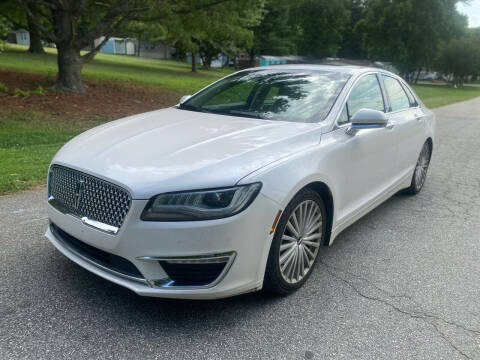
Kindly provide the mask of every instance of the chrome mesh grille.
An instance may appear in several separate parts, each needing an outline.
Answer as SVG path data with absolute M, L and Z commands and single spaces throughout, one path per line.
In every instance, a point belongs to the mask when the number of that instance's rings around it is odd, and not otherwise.
M 50 170 L 48 191 L 49 197 L 53 197 L 56 201 L 60 203 L 71 213 L 80 217 L 86 217 L 93 220 L 119 228 L 129 210 L 131 203 L 131 198 L 127 191 L 118 186 L 97 178 L 72 169 L 59 166 L 52 166 Z

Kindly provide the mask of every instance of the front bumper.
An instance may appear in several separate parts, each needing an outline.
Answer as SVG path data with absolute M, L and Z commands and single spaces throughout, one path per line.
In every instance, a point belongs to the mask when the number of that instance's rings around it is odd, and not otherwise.
M 270 227 L 278 210 L 278 205 L 260 193 L 257 198 L 245 211 L 232 217 L 218 220 L 183 222 L 146 222 L 140 220 L 140 216 L 148 200 L 132 200 L 132 206 L 117 235 L 110 234 L 91 227 L 84 223 L 77 217 L 63 213 L 48 204 L 48 212 L 51 223 L 78 240 L 101 251 L 128 260 L 138 269 L 140 276 L 127 276 L 85 256 L 67 243 L 52 226 L 47 229 L 46 236 L 58 250 L 77 264 L 98 275 L 119 285 L 126 287 L 140 295 L 173 298 L 200 299 L 210 299 L 226 297 L 261 289 L 267 259 L 271 241 Z M 211 283 L 199 285 L 177 285 L 170 279 L 165 267 L 167 261 L 186 260 L 191 263 L 193 258 L 198 262 L 206 261 L 211 262 L 216 256 L 218 261 L 225 261 L 224 268 Z

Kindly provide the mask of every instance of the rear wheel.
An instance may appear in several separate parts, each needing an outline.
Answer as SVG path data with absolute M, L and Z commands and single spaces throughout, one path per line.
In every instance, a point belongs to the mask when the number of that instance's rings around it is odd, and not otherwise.
M 425 182 L 430 161 L 431 155 L 431 149 L 429 143 L 425 142 L 420 153 L 415 169 L 412 179 L 410 187 L 403 191 L 408 194 L 414 195 L 420 192 Z
M 314 267 L 320 247 L 324 241 L 326 225 L 326 212 L 322 198 L 314 191 L 310 189 L 303 189 L 295 196 L 283 212 L 275 232 L 268 259 L 264 282 L 264 288 L 277 294 L 289 294 L 302 286 L 310 275 Z

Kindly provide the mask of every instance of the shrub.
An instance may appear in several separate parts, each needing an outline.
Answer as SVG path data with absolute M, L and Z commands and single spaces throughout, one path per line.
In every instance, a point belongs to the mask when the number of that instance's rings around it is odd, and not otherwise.
M 18 88 L 15 88 L 13 94 L 15 95 L 13 96 L 28 97 L 30 94 L 31 93 L 27 90 L 25 90 L 25 91 Z
M 3 93 L 8 94 L 9 90 L 9 88 L 4 84 L 0 82 L 0 93 Z
M 38 86 L 35 90 L 31 91 L 30 90 L 30 94 L 38 95 L 42 95 L 46 93 L 45 92 L 44 88 L 40 85 L 38 85 Z

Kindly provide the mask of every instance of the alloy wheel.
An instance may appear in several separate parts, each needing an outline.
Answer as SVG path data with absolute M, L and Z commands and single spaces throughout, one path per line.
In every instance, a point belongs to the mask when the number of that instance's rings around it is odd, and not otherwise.
M 423 147 L 416 165 L 415 172 L 415 184 L 416 190 L 419 190 L 423 185 L 425 181 L 429 164 L 430 158 L 430 152 L 429 148 L 427 144 L 426 143 Z
M 290 284 L 295 284 L 302 280 L 311 270 L 317 256 L 322 239 L 322 229 L 323 222 L 322 213 L 317 203 L 312 200 L 305 200 L 299 204 L 291 214 L 288 220 L 282 235 L 279 251 L 279 263 L 282 276 L 285 281 Z

